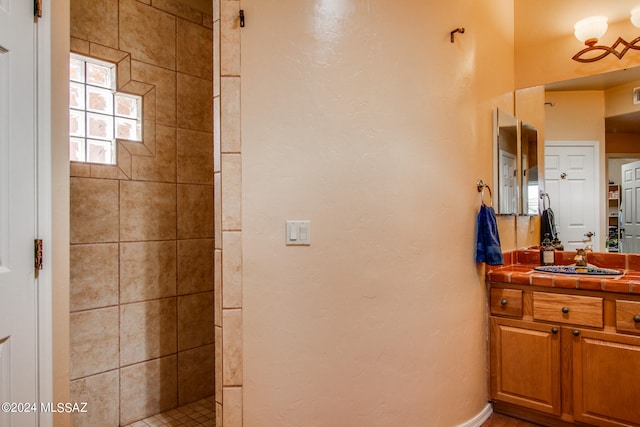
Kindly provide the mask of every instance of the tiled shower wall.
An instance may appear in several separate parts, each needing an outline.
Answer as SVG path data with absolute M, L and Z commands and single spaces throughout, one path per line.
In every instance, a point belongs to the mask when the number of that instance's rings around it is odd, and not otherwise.
M 215 308 L 216 378 L 216 427 L 241 427 L 243 423 L 242 416 L 243 409 L 242 322 L 243 305 L 242 298 L 242 197 L 241 112 L 240 106 L 241 92 L 241 66 L 240 43 L 241 32 L 239 16 L 241 2 L 237 0 L 213 0 L 214 32 L 214 124 L 214 161 L 216 265 L 221 264 L 220 274 L 216 276 L 215 285 L 216 304 Z
M 71 48 L 73 52 L 117 63 L 119 90 L 142 95 L 144 111 L 144 142 L 118 142 L 118 165 L 110 166 L 75 163 L 71 164 L 71 315 L 71 401 L 88 402 L 88 414 L 73 414 L 72 426 L 119 426 L 214 394 L 214 248 L 218 246 L 214 241 L 213 52 L 213 16 L 199 12 L 174 0 L 121 0 L 117 1 L 71 0 Z M 215 258 L 220 262 L 221 252 Z

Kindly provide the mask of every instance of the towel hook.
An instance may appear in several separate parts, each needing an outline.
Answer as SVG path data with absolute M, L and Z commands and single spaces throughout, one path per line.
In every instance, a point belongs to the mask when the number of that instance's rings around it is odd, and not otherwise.
M 550 206 L 551 204 L 549 194 L 542 190 L 540 190 L 539 194 L 539 198 L 542 199 L 543 203 L 543 210 L 544 210 L 551 207 Z M 545 205 L 545 197 L 548 204 L 549 205 Z
M 488 185 L 484 183 L 482 179 L 479 179 L 477 183 L 477 189 L 481 194 L 481 201 L 483 205 L 485 205 L 484 198 L 484 188 L 488 189 L 490 198 L 490 204 L 491 208 L 493 206 L 493 202 L 491 189 Z

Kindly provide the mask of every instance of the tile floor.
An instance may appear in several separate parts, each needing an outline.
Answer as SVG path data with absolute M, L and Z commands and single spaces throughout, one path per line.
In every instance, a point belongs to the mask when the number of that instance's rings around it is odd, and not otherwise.
M 215 427 L 215 396 L 209 397 L 181 407 L 176 408 L 168 411 L 128 425 L 124 427 Z M 501 414 L 493 413 L 488 420 L 483 423 L 481 427 L 539 427 L 539 425 L 506 416 Z
M 128 427 L 215 427 L 215 396 L 210 397 L 161 413 L 125 426 Z

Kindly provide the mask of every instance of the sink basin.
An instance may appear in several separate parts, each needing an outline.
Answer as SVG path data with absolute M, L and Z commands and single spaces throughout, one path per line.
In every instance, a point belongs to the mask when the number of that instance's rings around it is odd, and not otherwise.
M 555 265 L 553 266 L 538 266 L 534 268 L 537 271 L 556 274 L 571 274 L 593 276 L 613 276 L 622 275 L 623 271 L 612 269 L 602 268 L 591 265 L 584 267 L 572 265 Z

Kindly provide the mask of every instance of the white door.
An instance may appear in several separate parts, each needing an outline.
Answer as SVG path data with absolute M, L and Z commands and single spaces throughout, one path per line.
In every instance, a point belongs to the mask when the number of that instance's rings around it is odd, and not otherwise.
M 549 195 L 558 233 L 566 251 L 571 251 L 591 244 L 596 251 L 599 247 L 600 236 L 597 235 L 599 221 L 598 206 L 598 177 L 597 142 L 545 142 L 545 190 Z M 594 233 L 591 242 L 585 242 L 587 233 Z
M 20 404 L 37 402 L 37 303 L 36 280 L 34 270 L 34 243 L 36 224 L 35 146 L 36 142 L 35 98 L 35 32 L 33 16 L 33 2 L 22 0 L 0 0 L 0 403 L 8 402 L 15 404 L 10 410 L 25 410 Z M 36 426 L 38 422 L 38 413 L 4 412 L 8 408 L 3 406 L 0 416 L 0 427 L 21 427 Z
M 622 244 L 620 250 L 625 253 L 640 253 L 640 161 L 626 164 L 621 166 L 622 194 L 622 231 Z
M 504 150 L 499 150 L 499 156 L 501 176 L 500 175 L 499 201 L 500 213 L 509 213 L 516 214 L 518 213 L 517 206 L 518 197 L 517 196 L 517 182 L 516 171 L 517 167 L 516 156 Z

